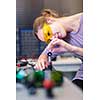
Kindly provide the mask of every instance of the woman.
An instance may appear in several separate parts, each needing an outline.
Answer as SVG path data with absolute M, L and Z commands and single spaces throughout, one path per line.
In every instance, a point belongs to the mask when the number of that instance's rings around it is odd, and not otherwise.
M 36 19 L 34 22 L 34 29 L 36 30 L 35 34 L 38 38 L 38 39 L 47 43 L 48 43 L 48 45 L 39 57 L 39 58 L 35 67 L 37 69 L 42 70 L 46 68 L 47 67 L 48 67 L 47 53 L 50 52 L 52 52 L 53 56 L 56 56 L 62 53 L 69 52 L 71 52 L 75 54 L 75 55 L 80 57 L 83 62 L 83 17 L 82 13 L 77 13 L 79 14 L 72 15 L 72 16 L 56 18 L 52 17 L 46 17 L 42 16 L 37 18 Z M 76 74 L 75 78 L 73 80 L 74 83 L 78 85 L 82 90 L 83 88 L 83 63 L 80 67 L 80 68 Z

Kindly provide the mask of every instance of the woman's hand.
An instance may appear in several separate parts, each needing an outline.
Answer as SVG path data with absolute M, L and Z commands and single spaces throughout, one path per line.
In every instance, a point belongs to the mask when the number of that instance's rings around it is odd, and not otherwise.
M 35 66 L 33 67 L 37 70 L 42 70 L 48 67 L 48 62 L 47 55 L 43 54 L 42 53 L 39 57 L 37 62 Z
M 68 43 L 61 39 L 55 38 L 51 41 L 51 43 L 49 44 L 51 48 L 51 50 L 52 52 L 56 52 L 57 53 L 57 52 L 68 52 L 69 51 L 69 52 L 73 52 L 73 53 L 79 54 L 79 55 L 83 56 L 83 48 L 80 48 L 80 47 L 75 46 Z M 56 46 L 58 46 L 57 49 Z M 55 47 L 55 48 L 54 48 Z
M 58 38 L 54 38 L 51 42 L 52 42 L 53 47 L 57 45 L 60 45 L 58 46 L 66 48 L 65 45 L 66 44 L 68 43 L 63 40 Z

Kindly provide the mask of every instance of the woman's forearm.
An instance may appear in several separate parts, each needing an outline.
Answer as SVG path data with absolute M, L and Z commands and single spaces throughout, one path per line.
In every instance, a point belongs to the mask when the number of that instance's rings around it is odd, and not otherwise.
M 83 56 L 83 48 L 82 48 L 68 44 L 67 42 L 65 45 L 65 47 L 68 51 L 81 55 L 79 56 Z

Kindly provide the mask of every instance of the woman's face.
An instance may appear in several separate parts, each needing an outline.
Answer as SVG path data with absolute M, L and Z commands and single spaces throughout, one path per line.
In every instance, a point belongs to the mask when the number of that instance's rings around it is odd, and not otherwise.
M 63 26 L 56 22 L 53 22 L 53 23 L 49 25 L 52 31 L 52 37 L 50 37 L 50 41 L 51 40 L 55 38 L 61 38 L 59 39 L 66 37 L 67 34 L 66 33 L 65 28 L 64 30 Z M 42 28 L 38 29 L 38 32 L 36 34 L 40 40 L 46 42 L 44 37 L 45 37 L 43 32 L 43 28 L 41 29 Z M 47 38 L 48 38 L 48 37 L 47 36 Z
M 53 38 L 57 37 L 55 38 L 61 38 L 59 39 L 66 37 L 66 32 L 64 28 L 60 23 L 54 22 L 51 24 L 50 25 L 53 35 Z

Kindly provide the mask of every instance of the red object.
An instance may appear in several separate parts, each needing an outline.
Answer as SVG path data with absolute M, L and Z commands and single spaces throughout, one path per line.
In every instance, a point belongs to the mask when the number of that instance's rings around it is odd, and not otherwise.
M 17 67 L 20 67 L 20 64 L 17 64 Z
M 46 89 L 49 89 L 53 87 L 54 85 L 53 81 L 49 80 L 44 80 L 43 85 Z

